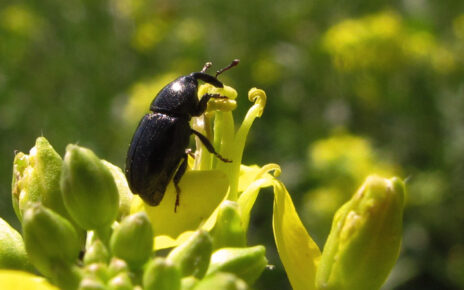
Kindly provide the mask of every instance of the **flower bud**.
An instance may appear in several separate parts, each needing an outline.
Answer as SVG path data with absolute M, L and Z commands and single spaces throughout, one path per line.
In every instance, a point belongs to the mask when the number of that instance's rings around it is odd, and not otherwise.
M 143 288 L 147 290 L 176 290 L 180 289 L 181 285 L 181 276 L 179 271 L 177 267 L 169 261 L 163 258 L 155 258 L 154 260 L 150 261 L 144 272 L 143 279 Z
M 109 169 L 112 174 L 118 190 L 119 194 L 119 202 L 118 221 L 130 214 L 131 204 L 133 195 L 128 186 L 127 180 L 123 172 L 120 168 L 105 160 L 102 160 L 103 164 Z
M 30 151 L 29 155 L 20 152 L 16 154 L 13 165 L 13 174 L 12 191 L 13 205 L 19 220 L 30 202 L 41 202 L 46 206 L 64 217 L 69 218 L 68 214 L 63 202 L 60 190 L 60 178 L 62 167 L 62 159 L 49 143 L 44 137 L 38 137 L 34 146 Z
M 208 267 L 212 250 L 212 240 L 207 231 L 200 230 L 196 232 L 186 241 L 171 251 L 167 257 L 167 259 L 175 264 L 180 270 L 182 278 L 183 277 L 192 275 L 200 279 L 204 276 Z
M 246 233 L 244 228 L 242 225 L 241 219 L 237 203 L 230 201 L 226 200 L 220 205 L 216 223 L 212 231 L 213 243 L 213 249 L 217 249 L 227 247 L 246 247 Z
M 110 240 L 110 245 L 112 253 L 116 256 L 126 261 L 132 269 L 136 269 L 142 266 L 148 259 L 152 253 L 153 245 L 153 231 L 147 216 L 143 211 L 124 218 L 121 222 L 115 229 Z
M 67 146 L 63 166 L 61 180 L 61 188 L 64 202 L 67 209 L 71 216 L 79 226 L 87 230 L 96 229 L 101 229 L 110 226 L 117 216 L 119 204 L 119 197 L 117 188 L 111 172 L 91 150 L 71 144 Z
M 357 289 L 362 290 L 379 289 L 387 277 L 398 256 L 401 240 L 404 194 L 404 183 L 397 178 L 386 179 L 371 175 L 353 197 L 338 210 L 334 218 L 331 231 L 325 245 L 316 276 L 316 284 L 319 289 Z
M 122 272 L 117 275 L 111 279 L 108 283 L 108 285 L 107 289 L 112 290 L 130 290 L 134 289 L 130 278 L 128 273 L 126 272 Z
M 206 277 L 197 284 L 194 289 L 197 290 L 223 289 L 234 290 L 244 290 L 249 289 L 248 285 L 242 280 L 235 275 L 228 273 L 221 272 L 217 272 L 213 274 Z
M 23 231 L 26 250 L 33 265 L 43 274 L 48 277 L 53 277 L 57 268 L 70 265 L 77 261 L 80 249 L 80 244 L 78 235 L 70 222 L 56 213 L 40 204 L 34 204 L 27 209 L 24 215 L 23 224 Z
M 213 253 L 211 257 L 211 263 L 208 269 L 207 276 L 212 275 L 218 272 L 227 272 L 235 274 L 238 277 L 242 279 L 249 284 L 253 284 L 257 278 L 261 275 L 267 264 L 267 260 L 265 256 L 265 247 L 260 245 L 258 246 L 243 248 L 223 248 Z
M 27 270 L 31 270 L 31 265 L 28 259 L 25 249 L 23 240 L 20 234 L 5 221 L 0 217 L 0 269 L 8 269 Z
M 78 288 L 82 280 L 82 270 L 76 265 L 64 265 L 56 264 L 54 271 L 54 275 L 51 279 L 53 283 L 61 289 L 66 289 L 73 290 Z
M 94 280 L 98 280 L 105 284 L 109 279 L 110 277 L 107 265 L 103 263 L 94 263 L 87 265 L 84 269 L 84 274 L 86 278 L 89 277 L 94 278 Z
M 193 276 L 189 276 L 181 279 L 181 289 L 184 290 L 189 290 L 194 289 L 199 280 Z
M 79 285 L 78 290 L 106 290 L 107 288 L 104 283 L 100 280 L 94 277 L 85 277 L 81 282 Z
M 85 255 L 83 260 L 85 265 L 88 265 L 94 263 L 107 263 L 110 257 L 107 249 L 101 240 L 95 239 L 90 246 L 86 251 Z
M 121 273 L 128 272 L 129 270 L 127 263 L 123 260 L 115 257 L 113 257 L 110 262 L 108 268 L 110 278 L 111 277 L 113 277 Z

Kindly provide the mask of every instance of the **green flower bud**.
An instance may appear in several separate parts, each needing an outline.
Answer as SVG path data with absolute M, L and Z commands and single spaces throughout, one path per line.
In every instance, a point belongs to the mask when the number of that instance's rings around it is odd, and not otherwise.
M 54 276 L 52 279 L 53 283 L 61 289 L 66 289 L 73 290 L 78 288 L 81 282 L 82 278 L 82 271 L 78 266 L 74 265 L 61 265 L 57 264 L 55 267 Z
M 179 271 L 177 267 L 169 261 L 163 258 L 155 258 L 149 262 L 144 272 L 143 279 L 143 288 L 147 290 L 176 290 L 180 289 L 181 283 L 181 276 Z
M 404 183 L 397 178 L 386 179 L 371 175 L 353 197 L 338 210 L 334 218 L 331 231 L 325 245 L 316 276 L 316 284 L 319 289 L 352 289 L 365 290 L 379 289 L 387 277 L 398 256 L 401 240 L 404 194 Z
M 207 231 L 200 230 L 196 232 L 186 241 L 171 251 L 168 256 L 168 260 L 173 262 L 180 269 L 182 277 L 191 275 L 201 279 L 204 275 L 208 267 L 212 250 L 212 240 Z
M 95 263 L 87 265 L 84 269 L 84 276 L 86 277 L 90 277 L 100 281 L 105 284 L 109 279 L 110 277 L 108 268 L 106 264 L 102 263 Z
M 220 205 L 216 223 L 212 231 L 213 245 L 213 249 L 218 249 L 226 247 L 246 247 L 246 233 L 241 221 L 241 219 L 237 202 L 228 201 L 224 201 Z
M 43 274 L 49 277 L 53 277 L 55 272 L 58 268 L 70 265 L 77 261 L 80 249 L 80 244 L 78 235 L 70 222 L 56 213 L 40 204 L 34 204 L 25 211 L 23 222 L 23 231 L 26 250 L 33 265 Z
M 189 276 L 181 279 L 181 289 L 184 290 L 189 290 L 194 289 L 199 280 L 193 276 Z
M 63 202 L 60 190 L 60 178 L 62 166 L 62 159 L 49 143 L 44 137 L 38 137 L 35 146 L 31 149 L 29 155 L 19 152 L 15 157 L 13 164 L 13 171 L 12 194 L 13 206 L 18 217 L 21 220 L 23 214 L 29 203 L 41 202 L 46 206 L 64 217 L 68 218 L 69 216 Z
M 119 274 L 120 273 L 128 272 L 129 270 L 127 263 L 123 260 L 115 257 L 113 257 L 110 262 L 109 267 L 108 265 L 109 276 L 112 277 L 113 277 Z
M 103 243 L 102 244 L 101 240 L 95 239 L 90 246 L 86 251 L 84 258 L 84 264 L 87 265 L 95 263 L 106 263 L 108 262 L 110 257 L 107 249 Z
M 243 248 L 223 248 L 213 253 L 211 257 L 211 263 L 208 269 L 207 276 L 211 275 L 218 272 L 227 272 L 232 273 L 245 281 L 249 284 L 253 284 L 263 271 L 267 264 L 267 260 L 265 256 L 265 246 L 258 246 Z
M 5 221 L 0 217 L 0 269 L 9 269 L 26 270 L 31 271 L 32 267 L 28 259 L 24 245 L 24 241 L 19 233 Z
M 249 289 L 248 285 L 242 280 L 236 276 L 230 273 L 217 272 L 212 275 L 207 276 L 196 285 L 194 289 L 197 290 L 223 289 L 232 290 L 245 290 Z
M 128 186 L 126 178 L 122 170 L 118 167 L 105 160 L 102 160 L 103 164 L 109 169 L 113 176 L 115 182 L 118 189 L 119 195 L 119 202 L 118 221 L 125 217 L 129 215 L 131 207 L 133 195 Z
M 111 279 L 108 283 L 108 285 L 107 289 L 112 290 L 132 290 L 133 286 L 130 278 L 128 273 L 126 272 L 122 272 L 117 275 Z
M 61 188 L 65 205 L 72 218 L 83 228 L 87 230 L 95 229 L 100 230 L 111 225 L 117 216 L 119 204 L 119 196 L 117 187 L 110 171 L 91 150 L 71 144 L 67 146 L 63 166 L 61 180 Z
M 92 277 L 85 277 L 81 282 L 78 288 L 78 290 L 106 290 L 107 288 L 103 282 L 96 278 Z
M 144 212 L 140 212 L 124 218 L 121 222 L 115 229 L 111 237 L 110 242 L 111 251 L 115 256 L 125 260 L 133 270 L 139 268 L 148 260 L 152 252 L 153 246 L 153 236 L 154 236 L 150 221 Z

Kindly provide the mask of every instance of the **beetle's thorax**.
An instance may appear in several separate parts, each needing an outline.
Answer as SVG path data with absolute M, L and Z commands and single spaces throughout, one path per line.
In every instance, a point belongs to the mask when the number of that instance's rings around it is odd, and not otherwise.
M 190 119 L 193 113 L 195 112 L 199 102 L 197 94 L 198 90 L 198 82 L 193 76 L 182 76 L 165 86 L 156 96 L 150 107 L 150 111 L 162 113 L 167 115 L 183 117 Z

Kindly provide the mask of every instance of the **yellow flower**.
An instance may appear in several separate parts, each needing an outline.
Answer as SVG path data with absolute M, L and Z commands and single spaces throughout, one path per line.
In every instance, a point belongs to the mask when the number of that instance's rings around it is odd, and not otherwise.
M 321 260 L 321 251 L 303 226 L 290 196 L 283 183 L 278 178 L 281 168 L 276 164 L 268 164 L 261 167 L 257 165 L 248 166 L 241 164 L 245 141 L 254 120 L 262 115 L 266 100 L 265 92 L 255 88 L 250 90 L 248 96 L 254 103 L 239 126 L 236 130 L 232 111 L 236 106 L 237 91 L 227 86 L 221 89 L 207 84 L 200 87 L 199 96 L 206 93 L 225 95 L 228 99 L 214 100 L 208 104 L 208 109 L 204 115 L 193 120 L 194 129 L 201 132 L 211 140 L 217 152 L 233 161 L 229 163 L 220 162 L 206 150 L 198 140 L 194 159 L 189 157 L 189 168 L 179 184 L 182 190 L 178 210 L 174 212 L 176 193 L 172 183 L 168 188 L 160 205 L 154 207 L 144 204 L 140 198 L 134 197 L 131 212 L 146 211 L 152 223 L 154 234 L 154 250 L 175 246 L 192 239 L 192 235 L 199 230 L 211 231 L 213 239 L 228 247 L 227 237 L 239 239 L 230 243 L 236 243 L 240 250 L 240 235 L 247 231 L 251 212 L 261 188 L 272 187 L 274 192 L 273 221 L 273 229 L 276 247 L 293 289 L 318 289 L 315 287 L 325 287 L 327 269 L 334 269 L 340 273 L 349 273 L 350 267 L 356 263 L 339 265 L 329 250 L 325 257 L 324 267 L 318 272 L 319 264 Z M 373 153 L 369 151 L 369 145 L 364 140 L 346 135 L 341 137 L 344 142 L 351 144 L 355 152 L 353 160 L 349 159 L 340 162 L 340 155 L 345 154 L 347 148 L 339 148 L 339 142 L 330 139 L 323 144 L 316 145 L 313 150 L 316 168 L 340 167 L 343 172 L 365 174 L 372 168 Z M 382 283 L 396 259 L 396 255 L 392 255 L 381 267 L 377 267 L 376 278 L 367 279 L 365 274 L 356 276 L 378 283 Z M 374 199 L 380 208 L 384 205 L 378 186 L 367 192 L 366 203 Z M 397 251 L 401 234 L 396 230 L 390 253 Z M 362 243 L 375 249 L 375 240 L 363 234 Z M 390 209 L 395 217 L 402 216 L 402 208 L 396 207 Z M 387 181 L 394 186 L 394 194 L 400 190 L 399 180 Z M 384 181 L 371 178 L 369 185 L 378 184 L 382 185 Z M 387 226 L 382 228 L 380 234 L 384 236 L 391 232 Z M 394 229 L 401 225 L 401 219 L 395 219 Z M 346 250 L 360 254 L 347 243 Z M 338 231 L 334 228 L 330 236 L 337 236 Z M 265 259 L 260 259 L 256 264 L 260 266 Z M 229 217 L 230 221 L 215 221 Z M 346 210 L 344 206 L 338 212 Z M 319 277 L 316 285 L 316 273 Z M 368 220 L 362 225 L 369 225 Z M 341 219 L 338 213 L 336 219 Z M 371 266 L 366 263 L 362 266 Z
M 266 95 L 264 91 L 254 88 L 249 91 L 248 98 L 254 103 L 249 110 L 238 128 L 236 129 L 232 111 L 236 106 L 237 93 L 232 87 L 217 88 L 206 83 L 200 87 L 197 95 L 201 96 L 206 93 L 219 94 L 229 98 L 209 101 L 207 112 L 202 116 L 193 120 L 192 128 L 201 132 L 211 140 L 217 152 L 233 162 L 227 163 L 219 161 L 197 140 L 196 145 L 195 159 L 189 158 L 189 168 L 179 184 L 181 189 L 180 204 L 176 212 L 172 211 L 176 194 L 173 184 L 169 185 L 161 203 L 155 207 L 144 204 L 140 198 L 134 197 L 131 212 L 145 210 L 152 223 L 155 236 L 154 248 L 159 249 L 176 246 L 189 239 L 196 230 L 201 229 L 210 231 L 215 225 L 221 203 L 237 202 L 242 226 L 246 230 L 253 205 L 261 188 L 274 187 L 274 204 L 273 227 L 276 246 L 291 283 L 294 289 L 315 289 L 315 274 L 321 252 L 304 227 L 297 213 L 290 196 L 284 185 L 276 178 L 280 172 L 280 167 L 276 164 L 269 164 L 262 167 L 256 165 L 246 166 L 241 163 L 245 142 L 253 121 L 262 115 L 266 102 Z

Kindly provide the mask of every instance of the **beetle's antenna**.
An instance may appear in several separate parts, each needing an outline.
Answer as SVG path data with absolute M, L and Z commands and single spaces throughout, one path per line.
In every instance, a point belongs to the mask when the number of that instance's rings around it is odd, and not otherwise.
M 201 71 L 203 73 L 207 72 L 205 71 L 207 70 L 212 66 L 212 62 L 206 62 Z
M 222 69 L 217 71 L 215 77 L 216 77 L 222 73 L 237 65 L 241 61 L 238 59 L 234 59 L 231 64 L 226 67 Z

